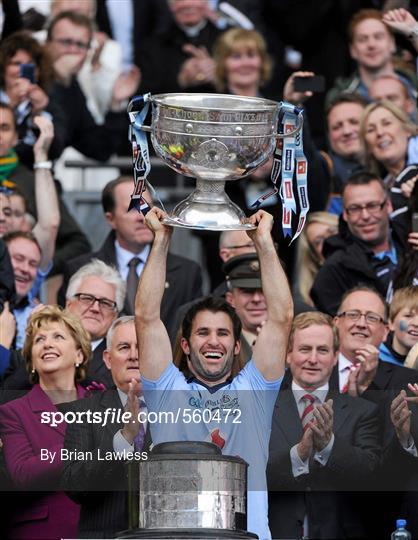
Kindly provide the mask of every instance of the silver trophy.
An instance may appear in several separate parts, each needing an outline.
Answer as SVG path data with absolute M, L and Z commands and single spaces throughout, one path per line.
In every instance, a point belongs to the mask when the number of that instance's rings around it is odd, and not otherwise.
M 244 212 L 232 202 L 225 192 L 225 182 L 244 178 L 268 160 L 273 153 L 276 145 L 276 139 L 285 135 L 276 132 L 281 105 L 273 101 L 260 98 L 218 94 L 173 93 L 149 96 L 147 100 L 152 103 L 152 127 L 142 125 L 140 129 L 151 133 L 152 144 L 158 156 L 171 168 L 179 173 L 196 178 L 196 189 L 184 200 L 177 204 L 166 223 L 172 226 L 219 231 L 224 230 L 244 230 L 253 228 L 246 220 Z M 296 128 L 285 136 L 292 136 L 302 128 L 302 115 L 299 113 Z

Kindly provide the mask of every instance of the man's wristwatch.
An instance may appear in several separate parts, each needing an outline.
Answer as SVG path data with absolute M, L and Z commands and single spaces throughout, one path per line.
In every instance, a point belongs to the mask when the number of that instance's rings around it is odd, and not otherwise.
M 407 37 L 410 40 L 412 40 L 418 37 L 418 23 L 410 32 Z
M 52 162 L 53 161 L 42 161 L 34 164 L 33 168 L 35 169 L 33 170 L 40 169 L 46 169 L 51 170 L 53 165 Z

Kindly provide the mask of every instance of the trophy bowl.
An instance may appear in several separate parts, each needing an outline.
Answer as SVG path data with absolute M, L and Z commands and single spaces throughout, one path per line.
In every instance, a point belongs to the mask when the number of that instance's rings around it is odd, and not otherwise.
M 244 178 L 268 160 L 273 153 L 276 144 L 278 117 L 280 110 L 280 104 L 270 100 L 259 98 L 220 94 L 173 93 L 150 96 L 149 100 L 152 104 L 152 126 L 141 126 L 141 130 L 150 132 L 153 146 L 158 156 L 171 168 L 179 173 L 196 178 L 196 189 L 175 207 L 171 215 L 165 222 L 170 225 L 196 229 L 215 230 L 237 230 L 254 228 L 246 220 L 245 213 L 225 194 L 225 182 Z

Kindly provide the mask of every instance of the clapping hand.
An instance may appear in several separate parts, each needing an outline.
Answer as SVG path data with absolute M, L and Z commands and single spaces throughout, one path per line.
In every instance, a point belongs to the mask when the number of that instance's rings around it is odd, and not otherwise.
M 136 436 L 138 435 L 140 426 L 139 422 L 138 417 L 140 411 L 139 402 L 138 398 L 140 393 L 140 384 L 136 379 L 132 379 L 129 385 L 127 402 L 124 409 L 124 413 L 129 412 L 130 414 L 130 419 L 125 423 L 121 431 L 122 435 L 127 441 L 128 443 L 132 445 Z
M 133 66 L 128 72 L 120 74 L 116 80 L 113 87 L 112 96 L 112 103 L 111 108 L 113 109 L 118 107 L 120 103 L 129 98 L 136 93 L 137 90 L 141 81 L 141 72 L 137 66 Z
M 379 352 L 377 348 L 370 344 L 369 344 L 355 351 L 356 359 L 357 362 L 351 370 L 348 379 L 348 383 L 347 391 L 350 396 L 355 397 L 362 395 L 372 382 L 376 374 L 379 360 Z
M 332 437 L 333 431 L 333 400 L 330 399 L 320 405 L 316 406 L 313 412 L 315 420 L 308 424 L 312 430 L 313 434 L 313 447 L 316 452 L 322 451 L 329 443 Z
M 181 87 L 193 86 L 214 82 L 215 67 L 215 63 L 205 47 L 197 47 L 191 44 L 185 44 L 183 47 L 183 51 L 190 55 L 190 58 L 185 61 L 182 65 L 178 77 L 178 82 Z
M 409 446 L 410 442 L 410 435 L 411 421 L 410 423 L 411 412 L 408 405 L 408 399 L 405 390 L 401 390 L 398 396 L 392 401 L 390 409 L 390 417 L 400 444 L 405 448 Z

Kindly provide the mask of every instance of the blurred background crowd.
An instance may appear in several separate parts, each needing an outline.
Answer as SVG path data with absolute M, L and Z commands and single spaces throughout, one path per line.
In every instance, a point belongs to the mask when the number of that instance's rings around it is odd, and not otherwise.
M 262 206 L 275 217 L 273 236 L 292 289 L 296 314 L 316 310 L 353 323 L 377 351 L 379 360 L 399 370 L 418 369 L 418 120 L 417 105 L 418 3 L 414 0 L 153 0 L 1 0 L 0 13 L 0 397 L 2 404 L 33 392 L 32 403 L 44 409 L 114 385 L 113 370 L 103 360 L 107 333 L 119 314 L 133 316 L 136 287 L 154 239 L 137 210 L 127 211 L 133 187 L 127 108 L 130 98 L 138 93 L 217 92 L 287 101 L 304 109 L 304 149 L 308 162 L 308 187 L 310 210 L 302 235 L 291 246 L 281 233 L 281 202 L 273 195 Z M 240 317 L 249 357 L 266 309 L 259 276 L 251 275 L 256 249 L 247 235 L 239 230 L 218 233 L 177 230 L 169 257 L 161 317 L 175 343 L 185 305 L 210 292 L 225 297 Z M 7 453 L 7 438 L 16 436 L 10 425 L 18 420 L 5 411 L 0 418 L 10 426 L 6 430 L 0 425 L 6 463 L 1 480 L 24 487 L 43 478 L 42 471 L 26 475 L 17 460 L 38 459 L 35 442 L 26 447 L 19 438 L 22 454 Z M 168 209 L 191 192 L 193 181 L 178 176 L 153 157 L 149 180 Z M 247 179 L 227 185 L 228 195 L 249 215 L 253 201 L 270 189 L 271 159 Z M 65 358 L 79 358 L 54 375 L 33 370 L 38 333 L 45 339 L 68 339 L 70 349 L 62 353 Z M 352 307 L 340 310 L 348 292 L 359 286 L 375 291 L 386 304 L 381 314 Z M 403 509 L 414 522 L 414 538 L 418 538 L 418 497 L 402 500 L 402 488 L 392 497 L 381 500 L 382 508 Z M 53 529 L 53 535 L 76 536 L 79 507 L 62 493 L 54 502 L 70 516 L 68 529 Z M 367 384 L 397 392 L 408 389 L 405 382 L 418 382 L 416 372 L 405 371 L 396 384 L 379 387 L 376 364 Z M 402 446 L 406 433 L 390 420 L 382 432 L 382 449 L 392 430 Z M 47 387 L 63 387 L 67 397 L 45 398 L 38 385 L 43 376 Z M 10 517 L 17 537 L 30 538 L 20 513 Z M 233 272 L 250 280 L 249 286 L 231 286 Z M 385 333 L 373 331 L 377 324 L 385 324 Z M 411 469 L 418 471 L 416 447 Z M 155 194 L 147 190 L 144 196 L 151 204 Z M 28 438 L 29 425 L 17 427 Z M 63 434 L 50 444 L 63 445 Z M 380 404 L 385 416 L 388 401 Z

